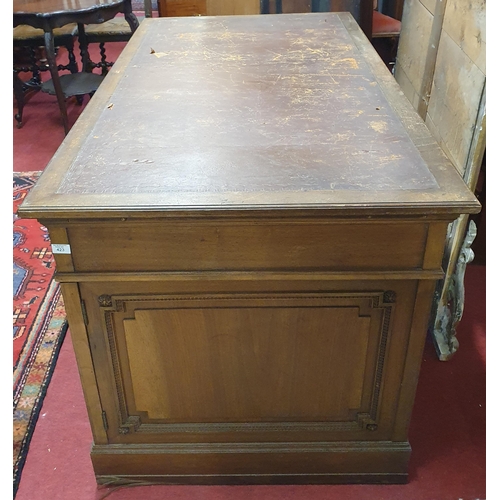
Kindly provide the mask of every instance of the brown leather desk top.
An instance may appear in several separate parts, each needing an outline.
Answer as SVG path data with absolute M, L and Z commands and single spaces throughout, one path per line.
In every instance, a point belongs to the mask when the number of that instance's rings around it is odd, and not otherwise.
M 70 209 L 75 216 L 102 216 L 103 209 L 110 216 L 173 212 L 180 210 L 259 210 L 277 208 L 364 210 L 376 214 L 398 211 L 406 213 L 475 212 L 480 207 L 401 92 L 349 13 L 308 14 L 147 19 L 138 30 L 54 158 L 23 207 L 25 213 L 57 217 L 58 212 Z

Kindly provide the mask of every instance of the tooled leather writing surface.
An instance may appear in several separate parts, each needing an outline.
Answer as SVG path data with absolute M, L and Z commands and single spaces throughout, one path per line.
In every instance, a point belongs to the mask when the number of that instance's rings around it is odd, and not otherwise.
M 261 192 L 435 190 L 439 188 L 436 182 L 343 25 L 335 15 L 254 16 L 160 19 L 151 23 L 113 94 L 59 187 L 59 194 L 93 194 Z

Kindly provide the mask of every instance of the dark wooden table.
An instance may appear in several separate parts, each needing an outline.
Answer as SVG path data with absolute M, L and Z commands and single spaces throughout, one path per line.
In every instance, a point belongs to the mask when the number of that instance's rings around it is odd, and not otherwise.
M 410 452 L 408 430 L 435 284 L 443 275 L 441 265 L 448 224 L 463 213 L 479 212 L 479 204 L 430 134 L 350 14 L 309 14 L 145 19 L 18 212 L 24 217 L 36 217 L 49 229 L 94 437 L 91 460 L 99 483 L 153 481 L 189 483 L 406 482 Z
M 65 132 L 69 131 L 65 99 L 70 95 L 80 95 L 95 92 L 102 78 L 97 75 L 91 75 L 85 71 L 65 76 L 63 85 L 57 69 L 53 33 L 53 29 L 72 23 L 78 23 L 80 48 L 84 70 L 88 67 L 88 49 L 85 37 L 84 25 L 101 23 L 113 18 L 119 13 L 123 13 L 134 33 L 139 23 L 132 11 L 131 0 L 14 0 L 13 13 L 14 27 L 21 25 L 27 25 L 44 30 L 44 36 L 46 55 L 52 79 L 49 90 L 56 95 Z

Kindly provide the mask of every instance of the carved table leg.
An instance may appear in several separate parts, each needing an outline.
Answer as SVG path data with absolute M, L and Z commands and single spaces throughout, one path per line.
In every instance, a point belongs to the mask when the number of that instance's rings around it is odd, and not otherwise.
M 476 224 L 471 219 L 469 228 L 464 240 L 457 263 L 448 288 L 443 295 L 446 299 L 443 303 L 439 304 L 434 325 L 433 337 L 440 361 L 447 361 L 454 355 L 457 350 L 459 345 L 456 335 L 456 328 L 463 315 L 465 293 L 464 292 L 464 277 L 467 264 L 473 260 L 474 256 L 471 246 L 476 236 L 477 232 Z

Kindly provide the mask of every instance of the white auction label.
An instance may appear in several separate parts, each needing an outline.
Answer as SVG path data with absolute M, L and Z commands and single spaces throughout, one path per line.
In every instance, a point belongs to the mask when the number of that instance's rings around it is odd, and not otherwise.
M 55 254 L 71 254 L 71 249 L 69 244 L 52 244 L 52 253 Z

